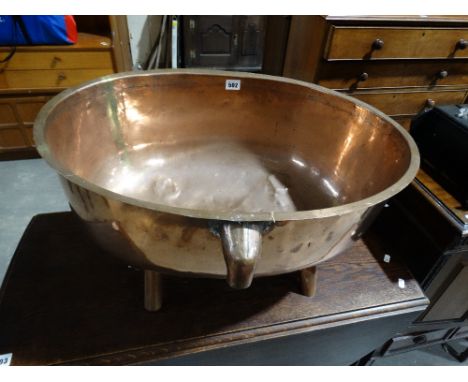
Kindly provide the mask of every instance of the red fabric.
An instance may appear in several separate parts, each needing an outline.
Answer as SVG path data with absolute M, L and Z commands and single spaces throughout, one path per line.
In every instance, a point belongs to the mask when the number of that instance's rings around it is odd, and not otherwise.
M 77 32 L 76 23 L 72 15 L 65 15 L 64 17 L 67 34 L 67 37 L 70 43 L 76 43 L 77 41 L 77 36 L 78 38 Z

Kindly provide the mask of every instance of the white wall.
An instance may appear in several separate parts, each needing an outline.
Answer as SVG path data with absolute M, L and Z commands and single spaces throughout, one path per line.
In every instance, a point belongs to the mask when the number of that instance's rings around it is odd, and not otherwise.
M 157 16 L 134 15 L 130 16 L 127 16 L 127 22 L 129 31 L 131 54 L 132 54 L 133 68 L 137 69 L 144 66 L 147 61 L 150 54 L 159 35 L 161 20 L 162 22 L 162 16 Z

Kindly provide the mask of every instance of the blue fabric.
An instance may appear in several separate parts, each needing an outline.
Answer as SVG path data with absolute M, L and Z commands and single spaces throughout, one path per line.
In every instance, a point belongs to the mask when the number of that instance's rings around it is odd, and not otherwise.
M 25 45 L 39 45 L 70 44 L 74 42 L 69 41 L 67 34 L 67 29 L 64 16 L 0 16 L 0 45 L 6 46 Z M 24 28 L 21 27 L 21 20 Z M 22 33 L 25 28 L 26 33 Z

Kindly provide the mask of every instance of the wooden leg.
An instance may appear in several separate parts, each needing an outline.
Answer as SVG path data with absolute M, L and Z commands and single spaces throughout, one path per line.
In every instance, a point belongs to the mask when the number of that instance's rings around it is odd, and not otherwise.
M 317 274 L 316 267 L 309 267 L 311 268 L 307 268 L 300 271 L 301 282 L 302 292 L 305 296 L 312 297 L 315 295 L 316 289 L 316 284 Z
M 152 312 L 157 311 L 161 308 L 162 304 L 162 278 L 160 273 L 150 270 L 144 270 L 144 305 L 146 310 Z

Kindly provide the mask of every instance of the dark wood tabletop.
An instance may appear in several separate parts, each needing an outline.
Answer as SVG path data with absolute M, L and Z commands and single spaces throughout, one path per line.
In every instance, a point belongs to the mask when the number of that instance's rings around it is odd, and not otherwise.
M 405 317 L 406 324 L 427 306 L 428 302 L 412 275 L 395 258 L 387 262 L 372 238 L 358 242 L 349 250 L 318 266 L 318 287 L 316 295 L 311 298 L 301 295 L 298 274 L 292 274 L 256 279 L 248 290 L 231 290 L 224 280 L 169 277 L 164 278 L 164 304 L 160 312 L 150 313 L 143 309 L 143 272 L 129 267 L 100 250 L 92 241 L 77 218 L 70 213 L 36 215 L 28 226 L 14 256 L 1 290 L 0 313 L 0 354 L 13 353 L 12 365 L 93 364 L 109 365 L 153 363 L 177 357 L 229 348 L 241 348 L 233 345 L 252 344 L 294 336 L 300 340 L 308 334 L 368 321 L 374 322 L 374 335 L 357 331 L 357 337 L 369 339 L 356 355 L 348 355 L 337 363 L 355 361 L 394 334 L 395 326 L 378 325 L 379 318 L 395 323 L 395 317 Z

